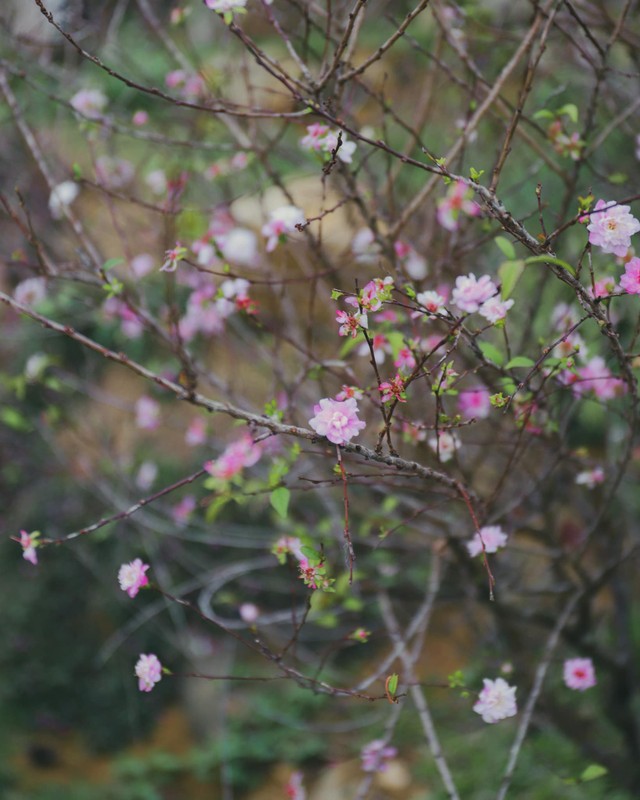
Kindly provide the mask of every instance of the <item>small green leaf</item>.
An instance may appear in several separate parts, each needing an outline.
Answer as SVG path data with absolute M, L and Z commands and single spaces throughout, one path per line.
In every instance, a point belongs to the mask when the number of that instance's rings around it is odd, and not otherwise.
M 564 115 L 568 116 L 573 123 L 577 125 L 578 119 L 578 109 L 576 105 L 572 103 L 568 103 L 563 106 L 557 110 L 556 114 L 557 116 Z
M 603 766 L 598 764 L 591 764 L 581 773 L 580 778 L 581 782 L 586 782 L 594 780 L 598 778 L 602 777 L 608 773 L 608 769 Z
M 486 359 L 492 361 L 496 364 L 501 365 L 504 363 L 504 357 L 500 350 L 494 345 L 488 342 L 479 342 L 479 348 Z
M 395 673 L 388 677 L 387 683 L 387 687 L 388 693 L 392 696 L 394 696 L 397 690 L 399 677 L 398 674 Z
M 288 510 L 290 495 L 290 491 L 285 487 L 279 487 L 272 492 L 271 491 L 270 500 L 270 505 L 274 508 L 281 518 L 286 519 L 288 514 Z
M 611 184 L 618 185 L 625 183 L 628 179 L 628 175 L 624 173 L 620 172 L 614 172 L 608 176 L 608 180 Z
M 15 409 L 10 407 L 3 407 L 0 411 L 0 421 L 14 430 L 21 432 L 26 432 L 31 430 L 31 425 L 27 419 L 19 412 Z
M 335 301 L 336 300 L 343 296 L 344 292 L 341 291 L 336 289 L 333 289 L 331 293 L 331 299 Z
M 470 172 L 469 170 L 470 177 L 473 181 L 477 182 L 481 176 L 485 173 L 485 170 L 479 170 L 479 171 L 472 167 L 470 167 Z
M 539 256 L 535 256 L 525 259 L 524 263 L 527 265 L 539 263 L 546 264 L 553 264 L 562 267 L 575 277 L 575 269 L 566 262 L 558 258 L 546 255 Z
M 105 272 L 123 263 L 124 263 L 124 259 L 120 257 L 114 258 L 109 259 L 103 264 L 102 268 Z
M 496 244 L 506 258 L 512 261 L 516 258 L 516 252 L 514 247 L 511 241 L 505 237 L 501 236 L 496 236 L 494 240 Z
M 547 109 L 542 109 L 533 114 L 533 119 L 554 119 L 556 114 Z
M 525 262 L 522 260 L 511 260 L 502 263 L 497 272 L 501 282 L 501 296 L 503 300 L 508 299 L 525 269 Z
M 535 362 L 531 359 L 527 357 L 522 356 L 518 356 L 511 359 L 505 366 L 506 369 L 519 368 L 529 368 L 534 366 Z
M 312 560 L 318 561 L 319 557 L 318 553 L 314 548 L 304 545 L 300 549 L 302 553 L 307 559 Z

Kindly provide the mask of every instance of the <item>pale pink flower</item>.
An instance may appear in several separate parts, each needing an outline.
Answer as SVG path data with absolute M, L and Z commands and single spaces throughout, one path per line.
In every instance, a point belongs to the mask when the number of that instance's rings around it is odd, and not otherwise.
M 593 287 L 589 287 L 587 291 L 591 297 L 603 297 L 613 293 L 616 289 L 616 284 L 615 279 L 611 276 L 606 276 L 594 282 Z
M 103 92 L 97 89 L 83 89 L 74 94 L 70 101 L 71 106 L 82 115 L 90 119 L 100 119 L 103 110 L 107 104 L 107 99 Z
M 244 433 L 240 438 L 229 445 L 215 461 L 206 462 L 204 467 L 209 474 L 220 479 L 227 480 L 238 474 L 246 467 L 254 466 L 262 455 L 262 448 L 256 444 L 248 433 Z
M 137 110 L 132 117 L 132 124 L 138 127 L 143 126 L 147 124 L 149 120 L 149 116 L 147 112 L 143 110 Z
M 145 177 L 144 181 L 154 195 L 161 196 L 166 194 L 168 186 L 168 180 L 165 171 L 161 169 L 151 170 Z
M 508 311 L 514 304 L 514 299 L 501 300 L 497 295 L 490 298 L 479 307 L 479 314 L 485 318 L 491 323 L 494 324 L 505 319 Z
M 486 388 L 482 387 L 472 388 L 460 392 L 457 400 L 458 408 L 462 416 L 468 419 L 473 418 L 480 419 L 484 419 L 488 417 L 491 411 L 490 393 Z
M 299 562 L 298 566 L 300 579 L 309 587 L 314 590 L 329 588 L 331 581 L 326 577 L 324 567 L 322 563 L 312 564 L 304 557 Z
M 483 542 L 485 553 L 496 553 L 498 549 L 506 546 L 508 538 L 500 526 L 483 526 L 466 545 L 470 556 L 474 557 L 483 552 Z
M 46 298 L 46 282 L 44 278 L 28 278 L 17 285 L 14 290 L 14 297 L 17 302 L 27 306 L 36 306 Z
M 148 396 L 144 395 L 137 400 L 135 407 L 136 417 L 136 426 L 143 430 L 154 430 L 158 428 L 160 424 L 160 407 L 157 401 Z
M 432 437 L 428 439 L 427 443 L 430 448 L 439 456 L 439 460 L 443 463 L 449 462 L 460 446 L 459 439 L 452 434 L 445 431 L 446 432 L 439 432 L 437 437 Z
M 195 498 L 191 495 L 187 495 L 180 501 L 171 508 L 171 515 L 173 520 L 180 526 L 186 525 L 188 519 L 195 509 L 197 504 Z
M 319 123 L 314 123 L 306 127 L 308 133 L 300 141 L 300 145 L 304 150 L 316 152 L 321 152 L 324 148 L 325 138 L 329 132 L 330 128 L 326 125 Z
M 140 465 L 135 479 L 135 483 L 138 488 L 144 491 L 146 491 L 151 488 L 157 477 L 158 471 L 157 465 L 153 462 L 149 461 L 145 461 Z
M 455 286 L 452 293 L 452 303 L 464 312 L 471 313 L 478 311 L 481 306 L 490 298 L 498 293 L 497 287 L 488 275 L 484 275 L 478 280 L 473 272 L 468 275 L 457 277 Z
M 104 302 L 103 310 L 107 319 L 115 319 L 120 321 L 122 331 L 127 338 L 136 339 L 140 337 L 144 330 L 144 324 L 137 314 L 127 304 L 115 297 L 110 297 Z
M 195 446 L 202 445 L 207 440 L 207 425 L 205 420 L 201 417 L 196 417 L 190 423 L 185 434 L 185 442 L 190 446 Z
M 20 530 L 20 540 L 19 542 L 23 550 L 23 558 L 32 564 L 37 566 L 38 560 L 36 550 L 38 543 L 39 532 L 35 532 L 31 534 L 28 533 L 24 530 Z
M 303 225 L 305 222 L 305 216 L 303 211 L 295 206 L 288 205 L 277 208 L 269 214 L 269 221 L 262 227 L 262 234 L 268 238 L 266 248 L 267 252 L 272 252 L 280 242 L 283 242 L 289 234 L 294 233 L 297 225 Z
M 184 259 L 188 252 L 187 248 L 184 247 L 177 241 L 175 247 L 166 251 L 165 252 L 165 260 L 160 269 L 160 271 L 169 272 L 175 272 L 180 261 Z
M 383 740 L 374 740 L 363 746 L 361 752 L 362 770 L 366 772 L 385 772 L 388 768 L 388 761 L 396 757 L 398 751 L 395 747 L 387 745 Z
M 512 687 L 502 678 L 492 680 L 484 678 L 483 681 L 484 687 L 480 693 L 478 700 L 473 706 L 473 710 L 482 716 L 483 721 L 487 723 L 495 723 L 503 719 L 516 715 L 517 709 L 515 695 L 517 687 Z
M 356 337 L 362 328 L 367 329 L 368 325 L 367 315 L 357 312 L 352 315 L 338 309 L 336 313 L 336 320 L 339 324 L 339 336 L 347 336 Z
M 217 242 L 224 259 L 238 265 L 250 267 L 255 266 L 258 250 L 258 245 L 256 236 L 251 230 L 243 228 L 235 228 L 227 234 L 218 238 Z
M 160 681 L 162 677 L 162 665 L 155 654 L 141 654 L 135 666 L 135 675 L 139 678 L 138 686 L 140 691 L 149 692 L 153 689 L 154 685 Z
M 552 326 L 560 330 L 566 330 L 570 328 L 578 322 L 579 316 L 578 312 L 576 308 L 565 303 L 559 303 L 554 308 L 550 320 Z
M 287 800 L 306 800 L 307 794 L 303 784 L 303 772 L 297 771 L 292 773 L 285 789 Z
M 353 296 L 344 297 L 344 302 L 356 307 L 361 307 L 370 312 L 376 312 L 381 308 L 383 303 L 391 299 L 394 286 L 393 277 L 387 276 L 384 278 L 376 278 L 368 282 L 359 293 L 357 297 Z
M 352 398 L 343 401 L 339 401 L 329 398 L 323 398 L 314 407 L 314 416 L 309 421 L 310 426 L 321 436 L 325 436 L 333 443 L 338 445 L 347 443 L 353 437 L 358 435 L 361 430 L 365 428 L 366 423 L 358 419 L 358 409 L 356 400 Z
M 481 208 L 471 199 L 473 196 L 473 190 L 461 181 L 457 181 L 450 186 L 445 198 L 439 201 L 437 211 L 437 218 L 439 223 L 446 229 L 450 231 L 456 231 L 460 224 L 460 215 L 463 214 L 474 217 L 481 215 Z
M 183 70 L 175 70 L 165 75 L 165 82 L 167 87 L 177 89 L 181 97 L 188 101 L 196 101 L 204 92 L 206 87 L 203 78 L 196 73 L 188 73 Z
M 401 348 L 394 362 L 394 366 L 399 370 L 405 373 L 409 373 L 416 367 L 416 362 L 412 352 L 409 348 Z
M 238 609 L 241 619 L 248 624 L 252 624 L 256 622 L 260 614 L 260 610 L 255 604 L 246 602 L 248 603 L 242 603 Z
M 304 557 L 301 549 L 302 547 L 302 542 L 298 537 L 282 536 L 275 543 L 271 551 L 278 558 L 281 563 L 285 563 L 286 559 L 286 555 L 291 554 L 299 561 L 303 561 Z
M 62 219 L 66 211 L 69 207 L 76 199 L 80 191 L 78 184 L 73 181 L 64 181 L 54 187 L 50 195 L 48 203 L 50 212 L 53 219 L 58 220 Z
M 565 684 L 568 688 L 579 691 L 584 691 L 596 685 L 597 683 L 594 666 L 591 659 L 587 658 L 576 658 L 564 661 L 563 676 Z
M 631 245 L 631 236 L 640 231 L 640 222 L 630 214 L 630 207 L 625 205 L 616 205 L 615 201 L 605 201 L 601 199 L 596 203 L 594 211 L 603 213 L 590 213 L 590 224 L 586 227 L 589 232 L 589 243 L 601 247 L 604 253 L 612 253 L 621 257 L 626 254 Z
M 438 293 L 437 291 L 430 290 L 417 294 L 416 301 L 432 315 L 444 313 L 446 300 L 445 297 Z
M 138 593 L 141 588 L 149 584 L 149 581 L 145 573 L 151 567 L 138 558 L 131 562 L 120 566 L 118 574 L 118 581 L 121 589 L 127 593 L 130 598 L 134 598 Z
M 597 485 L 603 483 L 605 478 L 605 474 L 603 468 L 599 466 L 592 469 L 580 472 L 575 479 L 575 483 L 578 485 L 583 485 L 592 490 Z
M 155 260 L 149 253 L 143 253 L 134 257 L 131 261 L 129 266 L 134 276 L 139 279 L 152 272 L 155 266 Z
M 134 177 L 135 171 L 133 164 L 129 161 L 121 158 L 104 155 L 96 159 L 95 166 L 96 180 L 103 186 L 114 191 L 122 189 L 128 185 Z
M 351 243 L 351 249 L 356 261 L 363 264 L 368 263 L 376 263 L 380 256 L 380 246 L 375 240 L 375 235 L 371 229 L 367 228 L 362 228 L 356 232 Z
M 340 148 L 337 152 L 337 158 L 344 163 L 352 163 L 353 155 L 357 147 L 356 143 L 347 139 L 346 135 L 343 131 L 341 139 L 341 144 Z M 338 142 L 338 131 L 331 131 L 325 139 L 324 148 L 325 152 L 330 154 L 336 149 Z
M 354 398 L 357 400 L 363 397 L 364 393 L 362 389 L 353 386 L 343 385 L 341 391 L 337 394 L 335 399 L 338 401 L 342 401 L 346 400 L 350 398 Z
M 628 293 L 635 294 L 640 294 L 640 258 L 635 257 L 629 260 L 625 265 L 625 274 L 620 277 L 620 288 Z
M 383 364 L 386 358 L 386 353 L 392 352 L 392 349 L 387 338 L 384 334 L 377 334 L 372 337 L 371 342 L 376 363 L 379 365 Z M 357 348 L 356 353 L 360 356 L 369 356 L 370 354 L 369 344 L 365 341 Z
M 386 381 L 380 384 L 379 389 L 381 396 L 381 402 L 386 403 L 395 400 L 399 402 L 406 402 L 406 396 L 404 391 L 405 387 L 404 378 L 398 374 L 390 381 Z
M 624 384 L 621 379 L 615 378 L 605 363 L 603 357 L 597 356 L 577 370 L 577 379 L 571 384 L 574 394 L 581 395 L 590 390 L 600 399 L 605 400 L 612 399 L 624 391 Z

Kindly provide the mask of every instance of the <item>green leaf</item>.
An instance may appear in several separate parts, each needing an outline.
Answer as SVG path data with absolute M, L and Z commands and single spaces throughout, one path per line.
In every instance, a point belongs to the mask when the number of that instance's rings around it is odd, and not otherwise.
M 472 167 L 470 167 L 470 177 L 473 181 L 478 182 L 479 178 L 485 173 L 485 170 L 479 170 L 479 171 Z
M 504 357 L 500 350 L 494 345 L 488 342 L 479 342 L 479 348 L 486 359 L 493 362 L 498 365 L 502 365 L 504 362 Z
M 557 110 L 556 114 L 557 116 L 564 115 L 568 116 L 573 123 L 577 125 L 578 119 L 578 109 L 576 105 L 572 103 L 568 103 L 563 106 Z
M 556 114 L 547 109 L 542 109 L 533 114 L 533 119 L 554 119 Z
M 575 277 L 575 269 L 566 262 L 558 258 L 546 255 L 541 256 L 535 256 L 525 259 L 524 263 L 527 265 L 539 263 L 548 264 L 553 264 L 562 267 Z
M 603 766 L 598 764 L 591 764 L 581 773 L 580 778 L 581 782 L 586 782 L 594 780 L 598 778 L 602 777 L 608 773 L 608 769 Z
M 498 270 L 498 275 L 501 282 L 501 296 L 503 300 L 508 299 L 525 269 L 525 262 L 522 260 L 511 260 L 502 263 Z
M 319 555 L 317 551 L 313 548 L 305 545 L 303 545 L 300 549 L 302 553 L 307 559 L 312 560 L 319 561 Z
M 532 367 L 536 364 L 532 359 L 522 356 L 518 356 L 511 359 L 505 366 L 506 369 L 519 368 L 527 368 Z
M 280 487 L 271 492 L 270 498 L 270 505 L 274 508 L 281 518 L 286 519 L 288 514 L 288 510 L 290 495 L 290 491 L 285 487 Z
M 501 236 L 497 236 L 494 240 L 496 244 L 506 258 L 510 260 L 514 260 L 516 256 L 516 252 L 514 247 L 511 241 L 505 237 Z
M 31 431 L 31 425 L 27 419 L 19 412 L 15 409 L 10 407 L 4 407 L 0 409 L 0 421 L 14 430 L 21 432 Z
M 331 293 L 331 299 L 335 301 L 336 300 L 338 300 L 341 296 L 345 293 L 341 291 L 336 289 L 333 289 Z
M 103 264 L 102 268 L 105 272 L 123 263 L 124 263 L 124 259 L 120 257 L 116 257 L 118 258 L 113 258 L 109 259 Z
M 394 696 L 397 690 L 399 677 L 398 674 L 395 673 L 388 677 L 387 687 L 388 693 L 392 696 Z
M 614 172 L 608 176 L 608 180 L 610 184 L 619 185 L 625 183 L 628 179 L 628 175 L 624 173 L 620 172 Z

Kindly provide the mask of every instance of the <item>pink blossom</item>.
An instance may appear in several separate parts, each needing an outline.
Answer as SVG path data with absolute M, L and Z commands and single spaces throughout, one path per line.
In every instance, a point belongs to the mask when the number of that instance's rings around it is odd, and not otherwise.
M 385 772 L 388 767 L 388 761 L 397 755 L 397 748 L 387 745 L 384 740 L 373 740 L 364 746 L 361 751 L 362 770 L 366 772 Z
M 371 229 L 367 228 L 362 228 L 356 232 L 351 243 L 351 249 L 357 263 L 365 263 L 372 264 L 378 261 L 380 254 L 380 246 L 375 240 L 375 235 Z
M 63 181 L 55 186 L 51 192 L 48 203 L 50 212 L 53 219 L 58 220 L 62 219 L 69 207 L 76 199 L 80 191 L 78 184 L 73 181 Z
M 357 387 L 351 386 L 343 385 L 341 391 L 337 394 L 335 399 L 338 401 L 342 401 L 346 400 L 350 398 L 360 399 L 364 394 L 363 390 Z
M 394 366 L 399 370 L 406 373 L 410 373 L 416 366 L 416 362 L 412 352 L 409 348 L 401 348 L 394 362 Z
M 368 324 L 367 315 L 357 312 L 352 315 L 338 309 L 336 313 L 336 320 L 340 326 L 338 331 L 340 336 L 350 336 L 355 339 L 361 328 L 368 329 Z
M 28 533 L 24 530 L 21 530 L 19 543 L 23 549 L 23 558 L 32 564 L 37 566 L 38 560 L 36 550 L 38 543 L 39 532 Z
M 83 89 L 74 94 L 70 101 L 71 106 L 80 114 L 90 119 L 99 119 L 105 106 L 107 105 L 107 99 L 103 92 L 97 89 Z
M 620 277 L 620 288 L 631 294 L 640 294 L 640 258 L 635 257 L 629 260 L 625 265 L 625 274 Z
M 242 603 L 238 609 L 241 619 L 248 624 L 252 624 L 256 622 L 260 614 L 259 608 L 254 603 Z
M 345 302 L 353 306 L 363 308 L 367 311 L 374 312 L 379 310 L 383 303 L 391 299 L 394 286 L 393 277 L 387 276 L 384 278 L 376 278 L 366 284 L 357 297 L 351 296 L 345 298 Z
M 352 437 L 359 435 L 360 430 L 365 428 L 366 423 L 358 419 L 358 409 L 356 400 L 352 398 L 342 401 L 335 400 L 330 398 L 323 398 L 314 407 L 314 416 L 309 421 L 310 426 L 321 436 L 325 436 L 333 443 L 338 445 L 348 443 Z
M 299 562 L 298 566 L 300 579 L 309 587 L 314 590 L 323 589 L 327 589 L 333 581 L 330 581 L 326 576 L 326 571 L 322 562 L 311 564 L 307 558 L 303 557 Z
M 136 416 L 136 425 L 143 430 L 154 430 L 158 428 L 160 424 L 160 407 L 158 403 L 149 396 L 144 395 L 138 399 L 135 406 Z
M 486 388 L 482 387 L 472 388 L 460 392 L 457 402 L 459 410 L 462 416 L 468 419 L 473 418 L 480 419 L 484 419 L 488 417 L 491 411 L 490 393 Z
M 163 668 L 161 663 L 155 654 L 141 654 L 135 666 L 135 675 L 139 678 L 138 686 L 140 691 L 149 692 L 153 689 L 154 685 L 161 680 Z
M 262 454 L 262 448 L 256 444 L 248 433 L 244 433 L 241 438 L 230 444 L 216 460 L 205 463 L 204 467 L 209 474 L 217 478 L 227 480 L 238 474 L 246 467 L 253 466 L 260 458 Z
M 440 314 L 444 313 L 446 300 L 445 297 L 438 293 L 437 291 L 430 290 L 418 294 L 416 297 L 417 302 L 428 311 L 430 315 Z
M 160 269 L 160 271 L 171 272 L 175 272 L 180 261 L 184 259 L 188 252 L 187 248 L 181 246 L 180 242 L 176 242 L 175 247 L 166 251 L 165 254 L 165 260 Z
M 185 442 L 190 446 L 195 446 L 202 445 L 207 440 L 207 425 L 205 420 L 201 417 L 196 417 L 190 423 L 185 434 Z
M 379 389 L 381 396 L 381 402 L 386 403 L 395 400 L 399 402 L 406 402 L 405 387 L 405 383 L 403 377 L 398 374 L 390 381 L 387 381 L 380 384 Z
M 354 153 L 357 147 L 356 143 L 347 139 L 346 134 L 342 131 L 341 140 L 341 144 L 339 149 L 336 154 L 337 158 L 344 163 L 352 163 Z M 324 149 L 326 153 L 330 154 L 334 152 L 338 145 L 338 131 L 330 131 L 325 140 Z
M 578 485 L 583 485 L 590 489 L 594 489 L 596 485 L 603 483 L 605 476 L 603 468 L 599 466 L 592 469 L 580 472 L 575 479 L 575 483 Z
M 375 334 L 371 340 L 371 343 L 376 363 L 379 365 L 383 364 L 386 358 L 386 353 L 391 352 L 391 347 L 387 338 L 384 334 Z M 370 351 L 368 343 L 365 341 L 357 348 L 356 353 L 360 356 L 366 356 L 370 355 Z
M 296 226 L 305 224 L 305 219 L 304 212 L 300 209 L 292 205 L 286 205 L 278 208 L 271 212 L 269 220 L 262 228 L 262 234 L 268 238 L 266 248 L 267 252 L 272 252 L 280 242 L 285 241 L 287 235 L 297 231 Z
M 201 76 L 196 73 L 188 73 L 182 69 L 172 71 L 165 76 L 165 82 L 168 88 L 177 89 L 181 97 L 188 101 L 192 101 L 197 100 L 204 92 L 205 88 L 205 83 Z
M 508 311 L 514 304 L 514 300 L 510 299 L 502 301 L 497 295 L 490 298 L 479 307 L 479 314 L 485 318 L 491 323 L 494 324 L 505 319 Z
M 300 146 L 305 150 L 310 151 L 321 152 L 324 148 L 324 140 L 330 129 L 328 126 L 318 123 L 313 123 L 307 127 L 307 135 L 300 140 Z
M 620 394 L 624 389 L 624 384 L 622 380 L 614 377 L 606 365 L 602 357 L 598 356 L 593 358 L 584 366 L 577 370 L 578 379 L 574 382 L 572 386 L 574 394 L 581 395 L 587 391 L 592 390 L 597 398 L 604 400 L 611 399 Z
M 285 789 L 286 793 L 286 798 L 289 800 L 306 800 L 307 794 L 302 782 L 303 782 L 303 775 L 301 771 L 297 771 L 292 773 Z
M 473 190 L 460 180 L 451 185 L 445 198 L 439 201 L 437 211 L 437 218 L 439 223 L 446 229 L 450 231 L 456 231 L 460 224 L 460 218 L 461 212 L 470 216 L 479 216 L 481 213 L 480 207 L 471 199 L 473 196 Z
M 278 559 L 282 563 L 286 563 L 286 556 L 291 553 L 298 561 L 302 561 L 304 557 L 302 553 L 302 542 L 298 537 L 282 536 L 275 543 L 271 551 Z
M 134 176 L 135 172 L 133 164 L 129 161 L 121 158 L 103 155 L 97 158 L 95 164 L 95 168 L 96 178 L 99 183 L 108 189 L 116 191 L 124 188 L 130 183 Z
M 218 237 L 217 242 L 224 259 L 238 265 L 250 267 L 256 266 L 256 260 L 258 252 L 257 241 L 256 235 L 249 229 L 237 227 L 231 230 L 228 234 Z
M 180 526 L 185 526 L 191 513 L 192 514 L 196 507 L 196 500 L 192 495 L 188 495 L 171 508 L 171 515 L 173 520 Z
M 480 529 L 466 545 L 470 556 L 474 557 L 483 552 L 483 542 L 485 553 L 496 553 L 498 549 L 506 546 L 508 538 L 500 526 L 485 526 Z
M 439 457 L 440 462 L 445 463 L 451 459 L 461 444 L 458 439 L 453 434 L 446 432 L 438 432 L 437 437 L 430 438 L 427 443 L 429 446 Z
M 134 276 L 139 279 L 153 271 L 155 264 L 154 258 L 149 253 L 142 253 L 133 258 L 130 263 L 130 268 Z
M 516 715 L 517 709 L 515 697 L 516 687 L 512 687 L 502 678 L 492 680 L 484 678 L 483 681 L 484 687 L 480 693 L 478 700 L 473 706 L 473 710 L 482 716 L 483 721 L 487 723 L 495 723 L 503 719 Z
M 143 110 L 137 110 L 132 117 L 132 121 L 133 125 L 140 127 L 146 125 L 149 120 L 149 116 L 147 112 Z
M 588 292 L 590 296 L 595 298 L 599 297 L 603 297 L 613 293 L 615 291 L 616 287 L 615 279 L 609 275 L 596 281 L 593 286 L 588 288 Z
M 14 290 L 14 297 L 17 302 L 27 306 L 36 306 L 46 298 L 46 282 L 44 278 L 28 278 L 17 285 Z
M 589 232 L 589 243 L 601 247 L 604 253 L 612 253 L 621 257 L 625 256 L 631 245 L 631 236 L 640 231 L 640 222 L 630 214 L 630 207 L 625 205 L 618 205 L 613 201 L 606 201 L 599 199 L 595 206 L 594 211 L 603 213 L 590 213 L 590 224 L 586 227 Z
M 144 491 L 150 489 L 156 479 L 158 472 L 158 467 L 154 462 L 146 461 L 140 465 L 135 479 L 135 483 L 137 487 Z
M 149 584 L 149 581 L 145 573 L 151 567 L 138 558 L 131 562 L 121 565 L 118 574 L 118 580 L 121 589 L 127 593 L 130 598 L 134 598 L 138 593 L 141 588 Z
M 596 685 L 597 683 L 594 666 L 591 659 L 587 658 L 576 658 L 564 661 L 563 676 L 565 684 L 568 688 L 579 691 L 584 691 Z
M 103 308 L 105 315 L 108 319 L 116 319 L 120 321 L 122 331 L 127 338 L 136 339 L 140 337 L 144 330 L 144 324 L 137 314 L 127 304 L 115 297 L 110 297 L 105 302 Z
M 464 312 L 471 313 L 478 311 L 482 304 L 498 293 L 497 287 L 488 275 L 483 275 L 480 279 L 476 279 L 474 272 L 469 274 L 470 275 L 457 277 L 455 286 L 452 293 L 452 302 Z

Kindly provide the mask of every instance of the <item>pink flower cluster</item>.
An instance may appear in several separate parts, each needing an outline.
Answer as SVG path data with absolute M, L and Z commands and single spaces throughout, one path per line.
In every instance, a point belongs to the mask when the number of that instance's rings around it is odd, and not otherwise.
M 479 279 L 471 272 L 468 276 L 460 276 L 456 279 L 456 283 L 452 293 L 452 303 L 465 313 L 473 313 L 478 312 L 493 324 L 504 319 L 508 311 L 514 304 L 514 300 L 501 300 L 498 294 L 498 288 L 488 275 L 484 275 Z
M 481 716 L 484 722 L 491 724 L 516 715 L 517 711 L 516 698 L 515 700 L 516 687 L 512 687 L 502 678 L 492 680 L 484 678 L 483 683 L 484 687 L 480 693 L 477 701 L 472 709 Z
M 392 277 L 388 276 L 384 278 L 376 278 L 368 282 L 359 293 L 357 297 L 351 296 L 345 298 L 345 302 L 358 308 L 362 308 L 366 311 L 375 312 L 379 310 L 383 303 L 391 299 L 394 286 L 394 282 Z
M 606 201 L 599 199 L 589 217 L 590 223 L 586 226 L 589 233 L 589 242 L 601 248 L 604 253 L 611 253 L 621 257 L 625 256 L 631 245 L 631 236 L 640 231 L 640 222 L 631 215 L 629 206 L 616 204 L 615 201 Z
M 138 686 L 140 691 L 149 692 L 153 689 L 155 684 L 161 680 L 163 668 L 161 663 L 155 654 L 141 654 L 135 666 L 135 674 L 138 679 Z
M 381 396 L 381 400 L 384 404 L 395 400 L 398 402 L 406 402 L 405 385 L 404 378 L 398 374 L 390 381 L 386 381 L 380 384 L 379 389 Z
M 395 747 L 387 745 L 384 740 L 373 740 L 364 746 L 361 751 L 362 769 L 365 772 L 385 772 L 388 768 L 388 761 L 396 757 L 398 752 Z
M 19 542 L 23 550 L 23 558 L 35 566 L 38 562 L 36 549 L 38 545 L 39 532 L 34 532 L 30 534 L 24 530 L 20 530 L 20 538 Z
M 206 462 L 204 467 L 207 472 L 214 477 L 225 480 L 229 480 L 241 472 L 244 468 L 252 466 L 260 459 L 262 452 L 260 445 L 256 444 L 248 433 L 244 433 L 241 438 L 230 444 L 216 460 Z
M 277 208 L 270 213 L 268 222 L 262 228 L 262 234 L 267 237 L 266 252 L 272 252 L 278 244 L 286 241 L 287 236 L 295 232 L 298 225 L 304 225 L 306 220 L 303 210 L 292 205 L 288 205 Z
M 491 411 L 490 395 L 488 390 L 482 387 L 478 387 L 461 391 L 458 397 L 458 408 L 462 416 L 467 419 L 484 419 L 488 417 Z
M 136 418 L 136 424 L 140 429 L 152 431 L 158 428 L 161 422 L 160 415 L 160 407 L 157 401 L 148 396 L 144 395 L 138 399 L 135 406 Z
M 341 401 L 323 397 L 314 407 L 314 416 L 309 420 L 309 424 L 313 430 L 333 443 L 339 445 L 347 443 L 365 427 L 366 423 L 358 419 L 358 409 L 356 400 L 352 398 Z
M 625 265 L 625 274 L 621 276 L 619 284 L 621 289 L 630 294 L 640 294 L 640 258 L 634 257 L 629 260 Z
M 339 336 L 350 336 L 354 339 L 362 329 L 367 329 L 368 325 L 367 314 L 356 312 L 352 315 L 338 309 L 336 313 L 336 320 L 339 324 Z
M 289 800 L 306 800 L 307 794 L 303 784 L 303 774 L 299 771 L 295 771 L 291 775 L 286 787 L 285 786 L 286 797 Z
M 121 565 L 118 574 L 118 581 L 121 589 L 127 593 L 130 598 L 134 598 L 138 593 L 141 588 L 149 584 L 149 581 L 145 573 L 151 567 L 138 558 L 131 562 Z

